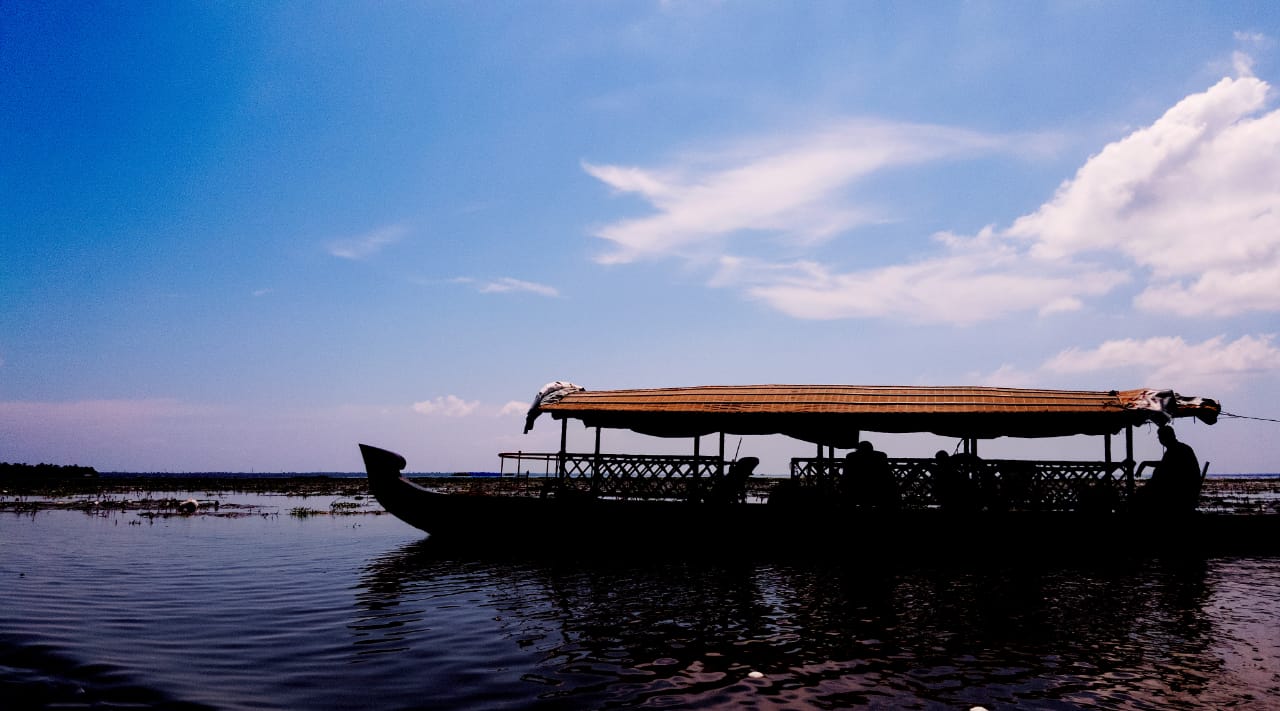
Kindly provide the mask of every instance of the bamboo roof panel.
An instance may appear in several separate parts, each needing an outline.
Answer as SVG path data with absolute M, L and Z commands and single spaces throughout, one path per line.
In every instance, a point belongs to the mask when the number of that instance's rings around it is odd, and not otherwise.
M 860 430 L 880 432 L 932 432 L 947 435 L 986 437 L 1010 436 L 1035 437 L 1114 433 L 1131 424 L 1193 414 L 1211 422 L 1219 412 L 1216 401 L 1195 399 L 1195 404 L 1167 390 L 1183 408 L 1162 413 L 1148 405 L 1153 390 L 1083 391 L 965 386 L 749 385 L 613 390 L 575 390 L 548 404 L 535 404 L 531 416 L 547 411 L 555 417 L 579 419 L 589 426 L 623 428 L 660 436 L 695 436 L 719 431 L 734 434 L 779 433 L 811 441 L 848 443 L 848 433 Z

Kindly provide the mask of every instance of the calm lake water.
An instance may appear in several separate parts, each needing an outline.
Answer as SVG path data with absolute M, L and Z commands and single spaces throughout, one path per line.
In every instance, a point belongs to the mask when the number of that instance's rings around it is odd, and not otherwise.
M 294 505 L 325 510 L 328 502 L 264 496 L 247 515 L 145 518 L 128 511 L 102 515 L 66 510 L 0 516 L 0 708 L 418 709 L 683 707 L 968 709 L 972 708 L 1274 708 L 1280 705 L 1280 557 L 1061 562 L 858 565 L 856 551 L 794 561 L 712 556 L 641 560 L 576 559 L 573 541 L 545 540 L 534 530 L 512 535 L 512 556 L 496 557 L 442 550 L 390 515 L 290 516 Z

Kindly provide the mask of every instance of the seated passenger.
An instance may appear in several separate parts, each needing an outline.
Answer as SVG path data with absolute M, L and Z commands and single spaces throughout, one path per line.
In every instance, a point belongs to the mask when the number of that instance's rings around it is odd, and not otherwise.
M 847 504 L 880 510 L 896 510 L 899 505 L 899 496 L 896 482 L 886 454 L 875 449 L 869 441 L 861 441 L 855 450 L 846 455 L 841 490 L 842 496 Z
M 749 456 L 738 459 L 732 463 L 728 476 L 728 482 L 733 499 L 739 503 L 745 503 L 746 497 L 747 484 L 759 462 L 758 458 Z
M 933 480 L 934 496 L 941 509 L 948 511 L 968 511 L 974 507 L 974 497 L 973 484 L 969 478 L 969 472 L 964 468 L 957 466 L 958 462 L 954 461 L 945 450 L 938 450 L 930 467 Z
M 707 501 L 717 503 L 744 503 L 746 499 L 746 486 L 749 478 L 759 463 L 759 459 L 755 457 L 743 457 L 731 463 L 729 470 L 724 476 L 713 477 Z
M 1172 427 L 1165 425 L 1158 428 L 1158 437 L 1165 450 L 1149 481 L 1135 496 L 1135 502 L 1140 509 L 1157 513 L 1189 513 L 1194 511 L 1198 503 L 1202 481 L 1198 459 L 1190 446 L 1178 440 Z

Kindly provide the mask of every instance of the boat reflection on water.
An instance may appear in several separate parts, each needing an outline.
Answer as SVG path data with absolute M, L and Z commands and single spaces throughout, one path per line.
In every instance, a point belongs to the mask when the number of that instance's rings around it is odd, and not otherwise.
M 1274 581 L 1280 562 L 1273 559 L 1139 559 L 1090 564 L 1055 562 L 1028 565 L 989 560 L 952 565 L 855 564 L 819 559 L 781 561 L 698 557 L 613 560 L 560 557 L 482 557 L 425 540 L 407 545 L 368 564 L 358 593 L 359 619 L 350 626 L 362 658 L 411 668 L 422 650 L 453 646 L 468 651 L 456 670 L 417 671 L 419 699 L 486 669 L 526 685 L 522 701 L 555 706 L 594 708 L 642 704 L 696 706 L 748 702 L 833 708 L 870 704 L 893 706 L 1201 706 L 1259 702 L 1280 687 L 1280 641 L 1248 639 L 1250 614 L 1271 621 L 1276 598 L 1256 600 L 1257 589 L 1216 591 L 1215 584 L 1251 574 L 1237 567 L 1259 566 Z M 1252 664 L 1239 649 L 1269 647 Z

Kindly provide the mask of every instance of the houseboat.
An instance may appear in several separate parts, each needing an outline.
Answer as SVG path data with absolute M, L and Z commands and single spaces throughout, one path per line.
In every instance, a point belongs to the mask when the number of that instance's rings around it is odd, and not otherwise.
M 431 490 L 402 476 L 406 461 L 391 451 L 360 444 L 372 493 L 388 512 L 441 540 L 469 544 L 563 546 L 576 550 L 642 545 L 656 549 L 832 551 L 853 555 L 967 551 L 1023 554 L 1053 550 L 1192 551 L 1280 550 L 1280 516 L 1219 514 L 1157 503 L 1142 494 L 1151 484 L 1140 476 L 1151 463 L 1134 461 L 1134 430 L 1145 425 L 1165 426 L 1188 417 L 1213 425 L 1221 410 L 1218 402 L 1165 390 L 1083 391 L 986 387 L 905 387 L 837 385 L 766 385 L 590 390 L 558 380 L 541 389 L 527 413 L 526 434 L 545 413 L 560 424 L 559 451 L 500 453 L 504 477 L 483 492 Z M 1081 437 L 1101 438 L 1101 460 L 1021 460 L 981 458 L 980 443 L 997 438 Z M 758 459 L 726 452 L 726 437 L 783 435 L 801 443 L 808 455 L 792 457 L 786 476 L 753 477 Z M 932 433 L 956 442 L 954 449 L 929 458 L 891 458 L 868 447 L 868 433 Z M 629 430 L 648 436 L 689 440 L 687 455 L 608 453 L 600 445 L 603 429 Z M 570 420 L 595 431 L 593 451 L 570 451 L 567 445 Z

